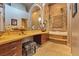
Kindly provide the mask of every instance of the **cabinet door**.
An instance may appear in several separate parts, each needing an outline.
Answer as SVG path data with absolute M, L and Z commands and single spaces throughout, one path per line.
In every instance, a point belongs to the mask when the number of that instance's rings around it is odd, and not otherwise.
M 42 34 L 41 37 L 41 42 L 42 44 L 46 42 L 48 39 L 48 35 L 46 34 Z
M 14 55 L 18 56 L 22 56 L 22 45 L 20 41 L 16 47 L 16 54 Z

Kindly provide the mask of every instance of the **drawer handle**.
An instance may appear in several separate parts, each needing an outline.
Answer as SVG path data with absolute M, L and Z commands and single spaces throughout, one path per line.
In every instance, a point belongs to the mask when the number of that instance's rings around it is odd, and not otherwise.
M 11 56 L 16 56 L 17 54 L 16 53 Z
M 15 47 L 10 50 L 15 50 L 17 48 Z

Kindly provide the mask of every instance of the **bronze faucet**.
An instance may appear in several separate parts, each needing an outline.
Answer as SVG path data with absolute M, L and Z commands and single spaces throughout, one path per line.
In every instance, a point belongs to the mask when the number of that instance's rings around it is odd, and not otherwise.
M 26 30 L 24 29 L 19 29 L 21 32 L 21 34 L 25 35 L 24 31 Z
M 3 35 L 3 31 L 0 31 L 0 37 L 4 36 Z

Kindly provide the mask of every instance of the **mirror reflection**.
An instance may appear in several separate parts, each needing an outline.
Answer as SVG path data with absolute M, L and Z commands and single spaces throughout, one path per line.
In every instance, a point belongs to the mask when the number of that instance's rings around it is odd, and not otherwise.
M 32 29 L 37 30 L 41 29 L 40 28 L 40 24 L 42 20 L 41 15 L 41 11 L 39 7 L 37 6 L 35 6 L 32 10 L 32 15 L 31 13 L 32 19 Z

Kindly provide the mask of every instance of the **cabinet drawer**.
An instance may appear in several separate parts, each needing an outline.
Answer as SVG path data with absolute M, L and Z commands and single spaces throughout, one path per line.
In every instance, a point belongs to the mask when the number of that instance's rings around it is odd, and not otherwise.
M 3 56 L 16 56 L 16 47 L 13 48 L 6 52 L 1 55 Z
M 9 48 L 9 49 L 14 47 L 20 43 L 20 41 L 16 41 L 14 42 L 9 43 L 1 45 L 0 46 L 0 51 L 4 49 Z
M 21 42 L 19 41 L 15 41 L 17 42 L 12 42 L 7 44 L 1 45 L 0 46 L 0 57 L 1 55 L 4 56 L 9 56 L 16 55 L 16 53 L 19 53 L 21 52 Z M 20 49 L 18 49 L 19 47 Z M 17 51 L 19 50 L 19 52 Z

